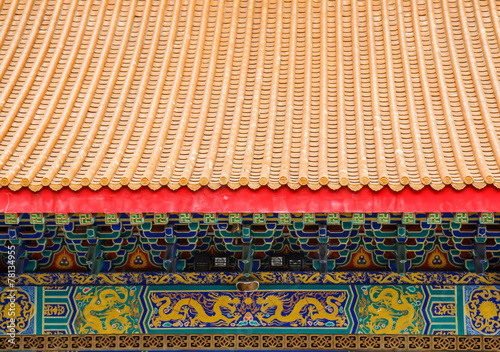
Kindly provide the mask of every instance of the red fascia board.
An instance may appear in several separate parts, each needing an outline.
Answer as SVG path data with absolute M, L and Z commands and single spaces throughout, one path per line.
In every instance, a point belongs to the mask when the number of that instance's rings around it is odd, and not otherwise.
M 356 192 L 343 188 L 334 191 L 325 187 L 315 191 L 305 187 L 295 190 L 284 187 L 274 190 L 265 187 L 255 190 L 244 187 L 234 191 L 224 186 L 216 191 L 205 187 L 193 192 L 186 187 L 174 191 L 164 187 L 155 191 L 145 187 L 134 191 L 125 187 L 116 191 L 106 188 L 95 191 L 85 188 L 78 191 L 73 191 L 67 188 L 57 191 L 45 188 L 38 192 L 33 192 L 28 189 L 15 191 L 5 188 L 0 189 L 0 213 L 148 213 L 152 212 L 165 213 L 193 212 L 202 213 L 258 213 L 273 212 L 306 213 L 352 212 L 369 213 L 390 212 L 394 213 L 411 212 L 500 212 L 500 190 L 491 185 L 479 190 L 471 186 L 459 191 L 449 187 L 436 191 L 428 187 L 418 191 L 405 187 L 401 192 L 395 192 L 386 187 L 379 191 L 374 191 L 366 187 Z

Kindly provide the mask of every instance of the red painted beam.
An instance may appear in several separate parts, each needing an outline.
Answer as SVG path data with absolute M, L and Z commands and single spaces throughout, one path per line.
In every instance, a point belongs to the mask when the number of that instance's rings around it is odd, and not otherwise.
M 16 192 L 5 188 L 0 189 L 0 212 L 50 213 L 157 212 L 197 212 L 201 213 L 212 212 L 228 213 L 233 212 L 243 213 L 256 212 L 313 212 L 317 213 L 334 212 L 500 212 L 500 190 L 490 185 L 480 190 L 470 187 L 457 191 L 450 187 L 437 191 L 428 188 L 418 191 L 405 187 L 401 192 L 395 192 L 386 187 L 379 191 L 373 191 L 366 187 L 356 192 L 344 188 L 334 191 L 325 187 L 315 192 L 305 187 L 293 191 L 285 186 L 275 191 L 265 187 L 255 190 L 244 187 L 234 191 L 225 187 L 215 191 L 205 188 L 193 192 L 185 187 L 174 192 L 166 187 L 156 191 L 145 188 L 133 191 L 125 187 L 115 192 L 107 188 L 95 191 L 85 188 L 75 192 L 67 188 L 56 192 L 46 188 L 36 193 L 24 188 Z

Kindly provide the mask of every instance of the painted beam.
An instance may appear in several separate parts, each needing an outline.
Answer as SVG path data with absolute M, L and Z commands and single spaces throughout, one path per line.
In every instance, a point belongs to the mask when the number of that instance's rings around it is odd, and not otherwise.
M 291 213 L 320 213 L 358 212 L 362 213 L 379 212 L 496 212 L 500 211 L 500 190 L 490 185 L 480 190 L 470 186 L 458 191 L 449 186 L 439 191 L 427 187 L 419 191 L 406 187 L 398 193 L 386 187 L 376 192 L 366 187 L 356 192 L 343 188 L 334 191 L 325 187 L 315 191 L 305 187 L 295 190 L 284 187 L 274 190 L 264 187 L 254 190 L 244 187 L 234 191 L 226 187 L 215 190 L 204 188 L 194 191 L 184 188 L 174 191 L 164 187 L 156 191 L 144 187 L 134 191 L 125 187 L 116 191 L 106 188 L 95 191 L 85 188 L 78 191 L 73 191 L 67 188 L 57 191 L 45 188 L 38 192 L 25 189 L 15 191 L 5 188 L 0 189 L 0 213 L 116 213 L 121 212 L 136 213 L 155 212 L 159 213 L 184 212 L 214 213 L 212 212 L 246 213 L 284 212 Z
M 353 334 L 466 335 L 495 335 L 500 333 L 500 326 L 497 313 L 500 302 L 500 286 L 368 285 L 343 285 L 314 285 L 300 288 L 294 287 L 266 286 L 254 292 L 239 292 L 234 288 L 214 285 L 200 286 L 193 290 L 181 290 L 177 288 L 162 286 L 60 286 L 0 288 L 0 299 L 6 302 L 13 296 L 12 304 L 16 310 L 15 335 L 116 334 L 161 334 L 214 333 L 217 329 L 221 333 Z M 0 335 L 8 333 L 8 317 L 0 317 Z
M 500 273 L 488 272 L 482 275 L 468 272 L 408 272 L 403 275 L 388 271 L 335 271 L 322 274 L 312 271 L 300 272 L 268 271 L 252 273 L 252 278 L 256 280 L 262 285 L 290 285 L 307 287 L 311 285 L 336 285 L 340 284 L 359 285 L 441 285 L 445 286 L 456 285 L 500 285 Z M 171 274 L 164 272 L 120 272 L 100 273 L 94 276 L 90 273 L 80 272 L 25 273 L 16 277 L 15 282 L 17 286 L 62 286 L 66 287 L 82 285 L 89 286 L 112 285 L 118 286 L 120 285 L 179 286 L 199 288 L 203 286 L 224 285 L 234 286 L 238 281 L 244 277 L 244 273 L 240 272 L 179 272 Z M 9 281 L 7 273 L 0 273 L 0 286 L 9 286 Z

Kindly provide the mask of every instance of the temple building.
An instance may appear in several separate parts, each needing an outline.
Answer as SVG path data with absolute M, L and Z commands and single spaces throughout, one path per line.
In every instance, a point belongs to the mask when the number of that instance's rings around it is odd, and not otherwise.
M 500 0 L 0 0 L 0 351 L 167 351 L 190 350 L 450 351 L 500 351 Z

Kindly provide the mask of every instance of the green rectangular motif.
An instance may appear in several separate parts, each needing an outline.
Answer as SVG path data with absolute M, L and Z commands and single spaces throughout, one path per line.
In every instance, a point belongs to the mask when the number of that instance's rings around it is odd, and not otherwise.
M 68 214 L 64 214 L 62 213 L 60 214 L 55 214 L 55 220 L 57 225 L 64 225 L 69 223 L 69 219 Z
M 377 218 L 377 222 L 380 224 L 386 224 L 390 223 L 391 218 L 391 214 L 389 213 L 378 213 Z
M 79 214 L 79 221 L 81 225 L 91 225 L 94 223 L 94 219 L 93 214 L 89 213 L 85 213 L 87 214 Z
M 404 224 L 415 224 L 416 222 L 416 217 L 415 213 L 403 213 L 402 222 Z
M 429 213 L 428 219 L 428 223 L 431 224 L 441 224 L 441 214 L 439 213 Z
M 495 216 L 494 213 L 481 213 L 480 222 L 482 224 L 493 224 L 495 220 Z
M 283 225 L 290 224 L 291 224 L 291 214 L 287 213 L 280 213 L 278 216 L 278 220 L 279 224 Z
M 265 224 L 266 222 L 266 214 L 264 213 L 254 213 L 253 216 L 253 223 L 258 224 Z
M 143 214 L 141 213 L 130 213 L 130 221 L 132 225 L 139 225 L 143 224 Z
M 354 213 L 352 217 L 353 223 L 353 224 L 358 225 L 364 225 L 365 221 L 365 217 L 364 213 Z
M 332 225 L 339 225 L 340 223 L 340 214 L 338 213 L 329 213 L 327 216 L 327 224 Z
M 31 213 L 30 216 L 30 224 L 34 225 L 35 224 L 43 224 L 45 221 L 44 214 L 40 213 Z
M 168 223 L 168 214 L 166 213 L 155 213 L 154 216 L 154 223 L 158 225 L 164 225 Z
M 232 224 L 241 223 L 242 221 L 242 217 L 240 213 L 233 213 L 229 214 L 229 223 Z
M 179 216 L 179 222 L 182 223 L 190 223 L 191 221 L 191 214 L 189 213 L 180 213 Z
M 19 221 L 17 213 L 6 213 L 5 216 L 5 223 L 9 225 L 14 225 L 18 224 Z
M 106 213 L 105 216 L 105 223 L 108 225 L 117 224 L 118 222 L 118 215 L 115 213 Z
M 465 213 L 456 213 L 455 215 L 454 222 L 457 223 L 468 223 L 468 213 L 464 212 Z
M 315 214 L 313 213 L 304 213 L 303 216 L 303 220 L 305 224 L 315 224 Z
M 217 214 L 215 213 L 205 213 L 204 216 L 204 220 L 203 220 L 205 224 L 216 224 L 217 222 Z

